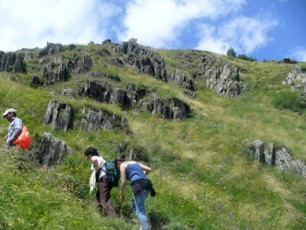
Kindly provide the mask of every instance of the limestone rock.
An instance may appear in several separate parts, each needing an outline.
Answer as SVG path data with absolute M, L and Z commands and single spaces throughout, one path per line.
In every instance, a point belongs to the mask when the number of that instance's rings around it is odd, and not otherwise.
M 277 147 L 272 143 L 264 143 L 264 142 L 260 140 L 256 140 L 250 143 L 249 143 L 247 147 L 247 151 L 252 157 L 255 161 L 259 161 L 269 166 L 274 166 L 278 168 L 279 169 L 293 172 L 303 176 L 306 176 L 306 163 L 301 160 L 293 160 L 292 156 L 288 149 L 285 147 Z
M 65 96 L 69 98 L 74 98 L 75 100 L 76 96 L 73 90 L 68 88 L 66 89 L 64 89 L 61 93 L 61 95 Z
M 128 85 L 127 89 L 123 89 L 115 87 L 108 86 L 102 83 L 92 81 L 88 81 L 86 86 L 80 90 L 79 95 L 83 95 L 103 103 L 118 104 L 119 104 L 121 108 L 125 109 L 126 108 L 132 107 L 133 108 L 140 99 L 146 94 L 146 90 L 145 87 L 141 87 L 137 88 L 136 87 L 132 88 Z
M 44 133 L 37 151 L 36 153 L 36 157 L 39 163 L 44 167 L 60 163 L 64 158 L 67 154 L 67 147 L 65 142 L 61 140 L 56 138 L 49 133 Z
M 14 72 L 25 73 L 26 71 L 26 65 L 24 61 L 24 56 L 22 53 L 18 53 L 10 52 L 7 53 L 0 51 L 0 71 Z
M 141 103 L 144 108 L 153 114 L 159 114 L 161 115 L 163 119 L 172 119 L 176 120 L 185 119 L 187 118 L 190 112 L 190 108 L 189 105 L 176 98 L 171 98 L 165 99 L 157 98 L 155 95 L 148 100 L 143 100 Z
M 206 80 L 206 87 L 211 89 L 215 91 L 219 95 L 229 97 L 234 97 L 240 94 L 247 87 L 240 81 L 239 74 L 239 68 L 220 58 L 213 56 L 208 56 L 203 58 L 201 66 Z
M 73 109 L 71 105 L 65 103 L 61 103 L 55 100 L 51 100 L 48 106 L 47 111 L 44 117 L 44 122 L 47 124 L 51 124 L 53 129 L 55 130 L 60 129 L 62 129 L 66 131 L 71 127 L 73 114 Z
M 81 128 L 88 131 L 95 130 L 99 130 L 106 129 L 110 130 L 114 129 L 127 130 L 128 128 L 128 122 L 127 118 L 119 116 L 106 110 L 100 111 L 96 109 L 87 107 L 84 107 L 82 113 Z

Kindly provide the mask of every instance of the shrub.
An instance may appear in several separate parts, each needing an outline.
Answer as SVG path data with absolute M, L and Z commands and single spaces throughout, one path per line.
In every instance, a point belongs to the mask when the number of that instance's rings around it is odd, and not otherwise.
M 230 48 L 227 52 L 227 56 L 234 57 L 236 57 L 236 53 L 233 48 Z
M 277 94 L 273 101 L 274 106 L 279 109 L 287 109 L 302 114 L 306 107 L 301 96 L 295 93 L 286 92 L 282 92 L 282 93 Z
M 250 57 L 244 54 L 239 54 L 238 57 L 240 59 L 248 61 L 256 61 L 256 59 L 252 57 Z

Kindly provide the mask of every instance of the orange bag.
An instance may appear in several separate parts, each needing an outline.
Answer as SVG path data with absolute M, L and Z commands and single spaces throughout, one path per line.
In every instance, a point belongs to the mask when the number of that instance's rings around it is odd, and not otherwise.
M 30 146 L 31 142 L 31 138 L 27 128 L 26 125 L 23 125 L 21 134 L 18 137 L 14 142 L 14 144 L 18 146 L 22 149 L 24 150 L 28 148 Z

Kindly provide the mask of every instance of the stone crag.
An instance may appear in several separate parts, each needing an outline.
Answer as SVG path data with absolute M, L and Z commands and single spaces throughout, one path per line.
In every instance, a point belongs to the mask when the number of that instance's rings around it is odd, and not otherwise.
M 300 160 L 293 160 L 292 156 L 288 149 L 285 147 L 278 147 L 274 145 L 276 144 L 270 143 L 266 143 L 261 140 L 256 140 L 247 144 L 247 151 L 252 157 L 255 161 L 259 161 L 268 166 L 274 166 L 282 170 L 290 171 L 303 176 L 304 177 L 306 177 L 306 167 L 305 162 L 304 162 Z

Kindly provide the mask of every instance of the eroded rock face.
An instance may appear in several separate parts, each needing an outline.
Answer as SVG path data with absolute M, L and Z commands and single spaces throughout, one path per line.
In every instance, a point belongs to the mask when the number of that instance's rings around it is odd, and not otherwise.
M 68 104 L 59 102 L 55 100 L 51 100 L 48 106 L 47 111 L 44 117 L 44 122 L 47 124 L 51 124 L 53 129 L 55 130 L 60 129 L 62 129 L 66 131 L 72 126 L 73 110 L 72 106 Z
M 53 60 L 48 61 L 42 71 L 42 76 L 44 83 L 44 85 L 48 85 L 53 84 L 60 81 L 67 81 L 69 78 L 70 74 L 70 70 L 69 65 L 70 65 L 70 61 L 66 59 L 64 61 L 62 57 L 58 57 L 56 58 L 51 59 Z
M 89 81 L 85 87 L 80 90 L 80 95 L 83 95 L 103 103 L 115 104 L 119 104 L 121 108 L 125 109 L 126 108 L 134 108 L 136 104 L 146 93 L 146 88 L 144 87 L 138 87 L 138 88 L 134 85 L 129 85 L 128 84 L 127 89 L 123 89 L 115 87 L 108 86 L 103 84 L 104 83 L 93 82 L 95 81 Z
M 65 46 L 58 44 L 48 43 L 46 47 L 40 50 L 38 54 L 40 69 L 42 72 L 42 77 L 44 85 L 54 84 L 61 81 L 68 81 L 72 73 L 75 72 L 79 74 L 85 73 L 89 71 L 93 64 L 93 61 L 89 55 L 78 55 L 75 53 L 73 53 L 72 57 L 67 57 L 61 54 L 66 51 L 71 51 L 75 49 L 75 45 L 71 45 Z
M 240 94 L 246 88 L 244 84 L 240 81 L 239 74 L 239 68 L 225 61 L 220 58 L 213 56 L 208 56 L 204 58 L 201 65 L 205 78 L 206 83 L 206 87 L 211 89 L 215 91 L 219 95 L 229 97 L 234 97 Z
M 162 116 L 162 118 L 167 119 L 176 119 L 174 120 L 186 119 L 190 113 L 190 109 L 189 105 L 176 98 L 169 98 L 165 99 L 157 98 L 156 96 L 152 96 L 149 100 L 143 100 L 141 103 L 144 108 L 153 114 L 158 114 Z
M 219 57 L 211 55 L 202 55 L 201 57 L 202 61 L 200 62 L 199 67 L 188 66 L 190 69 L 184 71 L 178 68 L 176 69 L 175 73 L 171 73 L 167 68 L 164 59 L 156 52 L 154 52 L 146 47 L 138 44 L 136 39 L 131 39 L 128 41 L 117 45 L 113 44 L 112 46 L 116 52 L 122 54 L 120 61 L 111 60 L 112 63 L 122 66 L 126 63 L 136 69 L 140 72 L 145 73 L 163 81 L 167 82 L 171 80 L 187 90 L 190 91 L 187 95 L 195 95 L 192 92 L 196 90 L 197 81 L 195 80 L 196 76 L 200 78 L 204 76 L 205 80 L 205 87 L 213 90 L 219 95 L 229 97 L 234 97 L 240 94 L 246 87 L 239 78 L 239 68 L 233 65 L 227 61 Z M 196 56 L 189 55 L 188 58 L 192 60 L 190 66 L 195 64 L 192 62 L 198 61 Z M 106 45 L 110 46 L 109 41 Z M 198 72 L 195 76 L 194 72 Z
M 66 97 L 75 99 L 76 97 L 76 96 L 73 90 L 68 88 L 66 89 L 64 89 L 61 93 L 61 95 L 66 96 Z
M 136 39 L 131 39 L 127 42 L 123 42 L 115 47 L 116 52 L 124 54 L 123 58 L 124 60 L 120 62 L 120 65 L 123 65 L 123 62 L 126 62 L 130 66 L 144 73 L 166 82 L 168 81 L 167 76 L 167 71 L 165 67 L 165 62 L 158 53 L 151 51 L 145 47 L 138 44 Z
M 306 97 L 306 72 L 302 71 L 302 67 L 299 65 L 295 65 L 292 72 L 288 73 L 286 78 L 285 81 L 282 82 L 283 85 L 291 85 L 292 89 L 292 91 L 300 92 L 304 97 L 305 99 Z
M 44 133 L 43 138 L 42 136 L 41 141 L 36 153 L 36 157 L 38 161 L 41 165 L 45 167 L 56 164 L 60 163 L 64 158 L 67 154 L 67 147 L 65 142 L 57 138 L 56 138 L 49 133 Z
M 34 87 L 41 86 L 42 84 L 42 83 L 39 78 L 39 77 L 35 75 L 31 77 L 31 86 Z
M 288 170 L 306 177 L 306 167 L 305 162 L 304 162 L 300 160 L 293 160 L 291 153 L 290 153 L 286 147 L 277 147 L 272 143 L 264 143 L 264 142 L 260 140 L 256 140 L 248 144 L 247 149 L 247 150 L 254 160 L 259 161 L 269 166 L 274 166 L 282 170 Z
M 9 52 L 7 53 L 0 51 L 0 71 L 15 72 L 23 73 L 26 72 L 26 65 L 24 61 L 24 55 L 21 53 L 17 53 Z
M 105 110 L 98 110 L 93 108 L 85 107 L 84 106 L 82 113 L 81 128 L 88 131 L 97 130 L 107 129 L 110 130 L 116 129 L 123 130 L 128 130 L 128 122 L 127 118 L 119 116 L 115 114 Z
M 62 52 L 66 50 L 71 50 L 75 49 L 75 45 L 72 44 L 67 46 L 64 46 L 58 43 L 52 43 L 48 42 L 46 46 L 47 47 L 45 47 L 39 51 L 38 56 L 39 58 L 48 55 L 54 55 Z
M 196 89 L 195 85 L 196 85 L 195 81 L 190 77 L 184 74 L 181 74 L 178 70 L 173 74 L 171 76 L 171 81 L 172 79 L 175 83 L 176 82 L 184 88 L 191 91 L 195 91 Z

